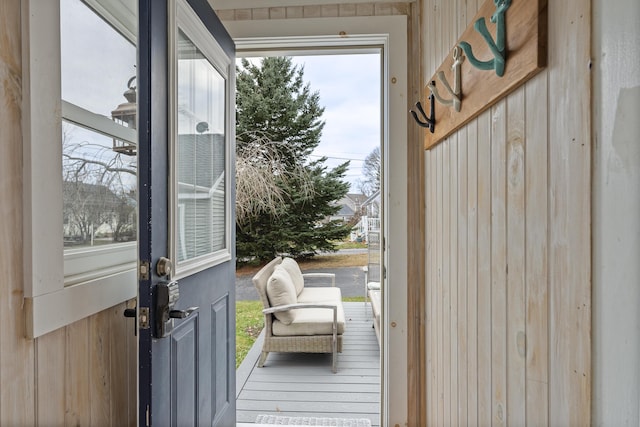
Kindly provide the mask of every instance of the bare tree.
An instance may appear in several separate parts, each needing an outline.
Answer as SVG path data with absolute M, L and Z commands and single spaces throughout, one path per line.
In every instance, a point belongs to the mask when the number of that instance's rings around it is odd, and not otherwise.
M 359 188 L 363 194 L 370 195 L 380 189 L 381 177 L 381 157 L 380 148 L 376 147 L 370 154 L 368 154 L 364 161 L 363 168 L 364 180 L 358 182 Z
M 310 195 L 313 190 L 312 178 L 303 164 L 286 164 L 282 153 L 287 151 L 287 145 L 280 142 L 273 141 L 263 136 L 254 136 L 252 140 L 238 145 L 236 153 L 236 213 L 237 221 L 240 225 L 250 218 L 264 212 L 268 212 L 276 216 L 280 213 L 285 202 L 283 191 L 284 185 L 294 179 L 300 185 L 303 192 Z
M 135 197 L 136 185 L 136 158 L 112 151 L 111 146 L 85 139 L 77 140 L 73 138 L 74 129 L 63 125 L 63 200 L 66 237 L 79 243 L 87 243 L 99 227 L 110 229 L 114 241 L 122 240 L 123 233 L 135 232 L 136 227 L 134 211 L 136 203 Z

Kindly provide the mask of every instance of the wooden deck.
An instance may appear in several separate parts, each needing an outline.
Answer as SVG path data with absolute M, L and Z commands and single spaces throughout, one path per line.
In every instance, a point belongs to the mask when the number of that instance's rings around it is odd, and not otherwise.
M 237 371 L 237 423 L 254 423 L 258 415 L 263 414 L 298 417 L 341 418 L 369 418 L 374 426 L 380 426 L 380 356 L 378 343 L 372 324 L 372 311 L 361 302 L 351 302 L 343 304 L 347 323 L 343 343 L 343 352 L 338 355 L 338 373 L 331 373 L 331 354 L 298 354 L 270 353 L 263 368 L 255 367 L 262 344 L 260 337 Z

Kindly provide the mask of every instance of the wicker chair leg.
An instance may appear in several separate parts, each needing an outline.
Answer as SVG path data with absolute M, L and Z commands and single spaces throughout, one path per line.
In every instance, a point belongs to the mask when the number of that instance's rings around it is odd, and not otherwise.
M 257 366 L 259 367 L 263 367 L 267 357 L 268 353 L 269 352 L 263 351 L 262 350 Z

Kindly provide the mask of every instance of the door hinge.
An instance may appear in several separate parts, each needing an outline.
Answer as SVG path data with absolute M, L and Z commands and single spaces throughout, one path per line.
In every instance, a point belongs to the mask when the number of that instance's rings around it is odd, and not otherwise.
M 142 259 L 139 263 L 139 280 L 149 280 L 150 276 L 150 262 L 148 261 L 142 261 Z
M 149 329 L 149 308 L 147 307 L 139 307 L 139 329 Z
M 147 405 L 146 408 L 146 426 L 150 426 L 150 412 L 149 405 Z

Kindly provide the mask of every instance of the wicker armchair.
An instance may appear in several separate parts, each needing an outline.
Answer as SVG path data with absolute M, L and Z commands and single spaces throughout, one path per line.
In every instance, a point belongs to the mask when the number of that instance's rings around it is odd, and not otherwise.
M 302 274 L 293 259 L 277 257 L 261 269 L 252 279 L 262 302 L 265 321 L 264 342 L 258 366 L 263 367 L 269 352 L 324 353 L 332 353 L 332 371 L 337 373 L 337 353 L 342 352 L 342 336 L 345 325 L 345 319 L 340 289 L 335 286 L 335 275 L 323 273 Z M 304 277 L 310 276 L 332 278 L 332 287 L 304 287 Z M 276 294 L 273 288 L 290 278 L 295 285 L 286 283 L 287 298 L 280 298 L 283 293 Z M 286 268 L 286 274 L 282 271 Z

